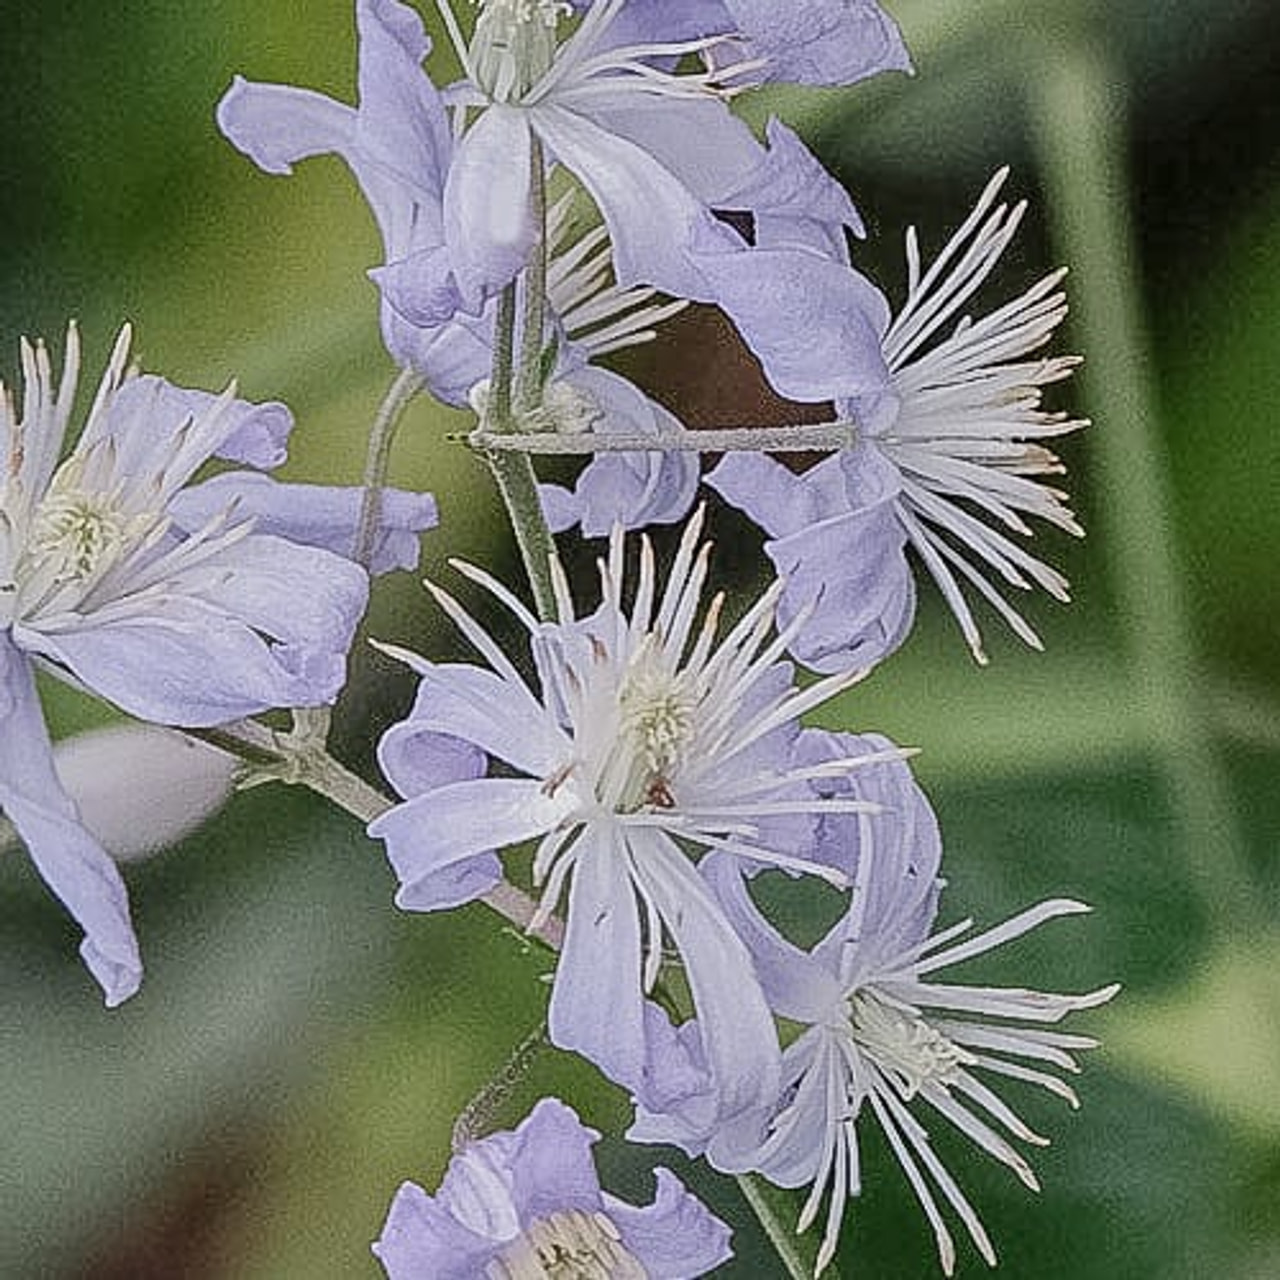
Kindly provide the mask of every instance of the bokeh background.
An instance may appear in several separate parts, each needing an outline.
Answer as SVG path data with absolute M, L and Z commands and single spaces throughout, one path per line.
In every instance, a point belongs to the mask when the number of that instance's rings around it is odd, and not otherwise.
M 995 920 L 1042 896 L 1077 895 L 1097 907 L 1090 920 L 1062 922 L 985 965 L 995 980 L 1077 990 L 1120 979 L 1124 996 L 1088 1021 L 1106 1043 L 1090 1060 L 1078 1116 L 1036 1095 L 1024 1110 L 1057 1141 L 1036 1162 L 1046 1189 L 1038 1201 L 946 1134 L 938 1142 L 985 1215 L 1010 1276 L 1260 1280 L 1280 1274 L 1280 949 L 1276 907 L 1280 805 L 1280 357 L 1280 11 L 1268 0 L 897 0 L 919 72 L 844 92 L 747 99 L 749 117 L 782 110 L 849 182 L 872 230 L 861 261 L 898 296 L 905 223 L 936 249 L 998 164 L 1033 204 L 1025 233 L 990 297 L 1022 288 L 1053 262 L 1073 265 L 1070 344 L 1090 358 L 1075 395 L 1096 426 L 1065 446 L 1088 540 L 1043 539 L 1078 587 L 1071 610 L 1033 601 L 1048 653 L 1029 654 L 991 628 L 992 668 L 977 671 L 932 597 L 906 650 L 845 701 L 836 720 L 924 747 L 918 770 L 941 815 L 947 850 L 947 916 Z M 394 912 L 390 871 L 356 825 L 304 795 L 271 786 L 238 796 L 195 836 L 128 871 L 148 975 L 140 997 L 109 1015 L 74 957 L 74 931 L 18 853 L 0 855 L 0 1275 L 107 1280 L 374 1276 L 367 1247 L 401 1178 L 438 1179 L 453 1118 L 537 1020 L 546 964 L 479 909 L 431 919 Z M 362 273 L 380 254 L 368 213 L 338 162 L 312 161 L 288 181 L 262 176 L 215 133 L 212 107 L 235 71 L 353 96 L 355 47 L 345 0 L 4 2 L 0 120 L 0 372 L 13 381 L 20 333 L 60 340 L 68 317 L 79 318 L 94 379 L 122 319 L 134 321 L 145 366 L 188 385 L 218 388 L 234 373 L 247 397 L 285 399 L 299 418 L 290 475 L 355 483 L 368 421 L 393 371 L 376 335 L 374 290 Z M 441 573 L 447 553 L 512 568 L 486 477 L 446 434 L 462 421 L 417 405 L 396 445 L 394 480 L 435 490 L 444 516 L 423 561 Z M 850 1216 L 841 1265 L 867 1280 L 936 1274 L 929 1235 L 890 1156 L 869 1140 L 867 1193 Z M 703 320 L 678 325 L 638 370 L 695 421 L 730 421 L 758 410 L 749 371 Z M 412 692 L 389 664 L 363 650 L 338 721 L 340 751 L 359 768 Z M 600 1127 L 620 1127 L 624 1106 L 580 1065 L 543 1055 L 497 1119 L 510 1126 L 542 1091 L 564 1089 Z M 408 574 L 380 589 L 369 632 L 440 653 L 453 645 Z M 744 583 L 758 571 L 754 535 L 717 511 L 722 571 Z M 104 721 L 103 710 L 50 685 L 47 704 L 60 735 Z M 645 1190 L 644 1164 L 609 1142 L 601 1158 L 618 1190 Z M 730 1277 L 776 1274 L 748 1227 Z M 707 1187 L 725 1213 L 745 1219 L 732 1187 Z M 963 1249 L 960 1275 L 986 1271 Z

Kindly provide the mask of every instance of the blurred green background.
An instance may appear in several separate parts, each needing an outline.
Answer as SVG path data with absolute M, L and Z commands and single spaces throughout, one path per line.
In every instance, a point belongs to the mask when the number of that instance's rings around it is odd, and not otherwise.
M 1077 584 L 1075 605 L 1030 604 L 1049 651 L 1030 655 L 989 627 L 992 668 L 977 671 L 931 596 L 908 648 L 842 704 L 840 722 L 924 747 L 918 773 L 938 806 L 948 850 L 946 915 L 995 920 L 1042 896 L 1077 895 L 1097 907 L 1090 920 L 1061 923 L 987 965 L 997 980 L 1073 990 L 1120 979 L 1125 995 L 1089 1022 L 1106 1043 L 1090 1060 L 1077 1116 L 1036 1095 L 1024 1110 L 1057 1141 L 1036 1163 L 1046 1189 L 1038 1202 L 945 1134 L 938 1143 L 981 1209 L 1011 1277 L 1262 1278 L 1280 1274 L 1280 941 L 1276 912 L 1280 745 L 1280 421 L 1280 132 L 1280 15 L 1268 0 L 899 0 L 919 72 L 836 93 L 746 101 L 749 116 L 784 110 L 848 181 L 873 230 L 862 260 L 898 297 L 902 225 L 913 220 L 934 249 L 1001 162 L 1034 208 L 997 290 L 1006 296 L 1058 260 L 1073 265 L 1072 346 L 1090 357 L 1076 395 L 1096 426 L 1065 446 L 1089 540 L 1042 539 Z M 268 787 L 239 796 L 195 837 L 128 872 L 148 975 L 140 997 L 109 1015 L 74 957 L 75 932 L 19 855 L 0 858 L 0 1259 L 3 1277 L 345 1277 L 377 1274 L 366 1249 L 401 1178 L 438 1179 L 453 1117 L 538 1019 L 545 965 L 479 909 L 430 918 L 397 914 L 380 848 L 307 796 Z M 354 483 L 367 423 L 393 371 L 378 339 L 368 268 L 380 255 L 368 213 L 337 161 L 309 162 L 288 182 L 262 176 L 217 136 L 211 112 L 234 71 L 352 96 L 355 53 L 350 6 L 337 0 L 212 0 L 205 4 L 62 2 L 2 5 L 7 73 L 0 85 L 0 371 L 12 382 L 20 333 L 60 341 L 68 316 L 79 318 L 94 379 L 122 319 L 133 320 L 144 365 L 183 384 L 217 388 L 234 374 L 248 397 L 285 399 L 299 418 L 290 475 Z M 486 477 L 443 434 L 458 422 L 417 405 L 396 445 L 394 480 L 436 492 L 444 524 L 425 541 L 429 566 L 454 553 L 510 566 Z M 867 1194 L 849 1219 L 843 1267 L 867 1280 L 936 1274 L 928 1232 L 890 1156 L 869 1140 Z M 385 661 L 362 654 L 337 726 L 345 757 L 367 769 L 374 740 L 412 693 Z M 752 407 L 736 381 L 693 381 L 689 325 L 649 358 L 643 375 L 707 416 L 731 420 Z M 620 1125 L 624 1108 L 579 1065 L 544 1055 L 499 1120 L 513 1124 L 541 1091 L 563 1088 L 599 1126 Z M 451 646 L 409 575 L 380 589 L 369 631 L 439 653 Z M 718 512 L 722 571 L 745 581 L 756 570 L 750 531 Z M 49 709 L 61 734 L 101 719 L 99 710 L 51 686 Z M 602 1157 L 617 1188 L 645 1189 L 644 1168 L 609 1143 Z M 775 1275 L 749 1228 L 727 1277 Z M 736 1222 L 745 1217 L 732 1189 L 705 1184 Z M 959 1275 L 986 1270 L 963 1249 Z

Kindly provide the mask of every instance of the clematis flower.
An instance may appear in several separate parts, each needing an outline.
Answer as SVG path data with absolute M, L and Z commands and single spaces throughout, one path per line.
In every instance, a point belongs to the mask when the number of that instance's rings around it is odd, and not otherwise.
M 464 570 L 503 600 L 529 632 L 539 679 L 534 689 L 490 636 L 445 592 L 433 593 L 490 666 L 438 665 L 394 649 L 423 679 L 413 716 L 380 754 L 385 774 L 407 800 L 370 824 L 370 834 L 383 840 L 400 885 L 396 903 L 408 910 L 438 910 L 483 893 L 500 874 L 493 850 L 536 840 L 533 873 L 543 918 L 567 899 L 566 932 L 548 1012 L 552 1042 L 582 1053 L 620 1083 L 639 1089 L 653 1066 L 644 997 L 661 975 L 668 939 L 683 963 L 699 1025 L 703 1056 L 723 1115 L 759 1104 L 777 1081 L 777 1037 L 744 948 L 703 881 L 690 852 L 716 849 L 755 866 L 774 866 L 842 882 L 843 873 L 807 859 L 818 814 L 860 808 L 861 801 L 817 796 L 808 780 L 865 764 L 843 757 L 795 769 L 789 755 L 799 716 L 855 682 L 848 672 L 798 690 L 779 659 L 791 634 L 769 637 L 778 588 L 767 591 L 721 642 L 716 640 L 720 596 L 696 623 L 710 549 L 696 551 L 701 519 L 688 525 L 666 584 L 659 592 L 653 553 L 643 540 L 633 603 L 624 608 L 624 540 L 616 530 L 601 568 L 603 604 L 588 617 L 578 618 L 559 570 L 559 620 L 541 625 L 503 588 L 476 569 Z M 500 763 L 501 772 L 423 789 L 411 746 L 420 735 L 429 762 L 450 742 L 469 744 Z
M 818 857 L 844 867 L 855 884 L 848 911 L 810 953 L 787 941 L 761 914 L 738 871 L 717 858 L 707 871 L 730 918 L 748 945 L 773 1010 L 804 1029 L 783 1055 L 782 1087 L 774 1105 L 708 1154 L 733 1172 L 753 1168 L 783 1187 L 811 1186 L 797 1229 L 804 1230 L 817 1218 L 824 1196 L 828 1206 L 818 1271 L 833 1258 L 847 1201 L 859 1194 L 861 1181 L 857 1125 L 868 1112 L 882 1131 L 934 1231 L 943 1270 L 952 1274 L 956 1251 L 938 1197 L 957 1215 L 985 1260 L 994 1265 L 996 1255 L 979 1216 L 931 1144 L 923 1109 L 947 1122 L 1036 1191 L 1036 1176 L 1009 1138 L 1036 1146 L 1046 1144 L 994 1090 L 990 1081 L 1013 1080 L 1040 1087 L 1078 1106 L 1076 1095 L 1054 1071 L 1076 1073 L 1075 1053 L 1096 1044 L 1087 1037 L 1046 1029 L 1073 1012 L 1098 1006 L 1114 997 L 1116 985 L 1078 996 L 956 983 L 936 977 L 940 970 L 1008 943 L 1053 918 L 1087 912 L 1085 905 L 1071 900 L 1047 900 L 974 937 L 968 920 L 933 933 L 940 892 L 940 838 L 931 809 L 903 762 L 821 785 L 876 803 L 873 813 L 825 819 Z M 817 758 L 883 748 L 883 740 L 809 732 L 799 752 Z M 681 1139 L 670 1118 L 642 1115 L 630 1136 L 645 1141 Z
M 558 1099 L 544 1098 L 513 1132 L 502 1132 L 469 1144 L 454 1155 L 438 1193 L 430 1195 L 414 1182 L 405 1182 L 396 1194 L 380 1239 L 372 1247 L 391 1280 L 476 1280 L 510 1280 L 557 1275 L 638 1280 L 692 1280 L 717 1268 L 732 1256 L 729 1228 L 712 1214 L 666 1168 L 656 1168 L 657 1194 L 652 1204 L 637 1208 L 601 1190 L 590 1150 L 600 1135 L 582 1125 L 575 1113 Z
M 81 955 L 113 1006 L 135 992 L 142 973 L 122 882 L 113 862 L 83 826 L 57 777 L 33 679 L 35 661 L 141 719 L 185 727 L 210 726 L 275 707 L 312 706 L 332 701 L 344 681 L 346 653 L 365 604 L 368 580 L 361 568 L 327 551 L 258 532 L 229 501 L 196 528 L 174 519 L 173 508 L 193 472 L 211 457 L 278 462 L 290 424 L 287 409 L 181 389 L 127 370 L 130 330 L 123 328 L 76 447 L 60 462 L 78 377 L 79 343 L 74 325 L 68 332 L 64 370 L 57 390 L 46 348 L 22 343 L 24 390 L 20 415 L 7 393 L 0 400 L 0 424 L 7 460 L 0 489 L 0 806 L 27 846 L 40 873 L 86 933 Z
M 737 237 L 711 215 L 718 198 L 740 188 L 759 166 L 762 150 L 748 128 L 727 110 L 722 87 L 736 69 L 684 75 L 644 64 L 646 57 L 695 53 L 721 40 L 614 46 L 608 37 L 627 0 L 601 0 L 588 9 L 569 36 L 558 43 L 557 26 L 569 7 L 558 0 L 483 0 L 472 39 L 465 40 L 455 21 L 448 26 L 468 81 L 450 94 L 460 108 L 479 110 L 458 144 L 444 192 L 444 226 L 463 298 L 472 302 L 516 278 L 541 232 L 532 205 L 531 167 L 544 152 L 584 186 L 608 227 L 618 285 L 647 285 L 679 298 L 714 301 L 689 254 L 695 243 L 737 245 Z
M 961 311 L 999 262 L 1015 235 L 1026 208 L 995 203 L 1008 171 L 1002 169 L 985 189 L 974 210 L 927 270 L 923 270 L 914 228 L 907 236 L 908 295 L 896 318 L 868 283 L 854 284 L 854 271 L 813 271 L 808 298 L 796 294 L 785 333 L 776 310 L 726 271 L 719 287 L 734 292 L 735 317 L 755 349 L 788 361 L 792 393 L 797 399 L 834 400 L 837 413 L 857 421 L 859 447 L 797 476 L 762 455 L 734 455 L 709 476 L 707 482 L 775 539 L 765 547 L 776 561 L 820 555 L 828 567 L 842 562 L 864 573 L 867 554 L 854 533 L 887 492 L 907 542 L 938 585 L 977 661 L 987 661 L 965 588 L 985 598 L 1024 642 L 1039 649 L 1040 638 L 1000 589 L 1040 587 L 1059 600 L 1068 599 L 1066 579 L 1013 539 L 1033 533 L 1026 517 L 1034 517 L 1078 536 L 1082 533 L 1063 493 L 1040 482 L 1063 468 L 1042 441 L 1083 427 L 1084 421 L 1042 409 L 1042 388 L 1070 377 L 1077 357 L 1037 355 L 1068 313 L 1060 270 L 976 321 Z M 818 603 L 812 636 L 802 636 L 797 654 L 821 671 L 855 660 L 864 634 L 858 626 L 841 640 L 839 613 L 852 583 L 837 575 L 828 606 Z M 856 326 L 847 362 L 811 359 L 794 337 L 827 316 L 844 316 Z M 882 589 L 893 606 L 881 630 L 902 635 L 903 590 Z M 878 383 L 863 340 L 868 322 L 878 334 L 881 356 Z M 894 569 L 875 542 L 869 554 Z M 849 371 L 862 380 L 861 388 L 849 388 Z M 905 562 L 893 570 L 905 580 Z

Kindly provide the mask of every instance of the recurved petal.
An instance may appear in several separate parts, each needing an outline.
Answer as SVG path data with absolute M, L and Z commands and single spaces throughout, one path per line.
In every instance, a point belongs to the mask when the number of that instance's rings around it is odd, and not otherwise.
M 76 810 L 59 783 L 29 661 L 5 634 L 0 633 L 0 806 L 23 840 L 41 876 L 85 932 L 80 955 L 103 990 L 109 1008 L 133 995 L 140 984 L 142 970 L 123 881 L 111 858 L 80 824 Z
M 659 1167 L 655 1169 L 657 1192 L 652 1205 L 635 1207 L 606 1194 L 604 1198 L 608 1215 L 620 1231 L 623 1243 L 651 1275 L 677 1280 L 692 1280 L 714 1270 L 732 1257 L 730 1228 L 717 1218 L 667 1169 Z

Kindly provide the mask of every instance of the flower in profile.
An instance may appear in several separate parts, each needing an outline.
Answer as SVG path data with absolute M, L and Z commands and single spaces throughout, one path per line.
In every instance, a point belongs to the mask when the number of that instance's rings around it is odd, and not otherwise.
M 932 933 L 938 905 L 940 842 L 935 818 L 904 762 L 828 785 L 876 803 L 877 811 L 825 821 L 819 856 L 843 864 L 855 884 L 849 910 L 809 954 L 792 944 L 766 922 L 735 869 L 718 864 L 708 870 L 730 917 L 749 946 L 774 1012 L 804 1029 L 784 1053 L 782 1087 L 770 1114 L 751 1118 L 756 1140 L 737 1138 L 742 1168 L 754 1168 L 781 1186 L 811 1186 L 798 1226 L 803 1231 L 818 1217 L 824 1195 L 828 1201 L 819 1272 L 833 1257 L 846 1203 L 861 1190 L 857 1122 L 868 1111 L 880 1127 L 933 1229 L 943 1269 L 951 1275 L 956 1253 L 938 1196 L 956 1213 L 987 1263 L 995 1264 L 994 1249 L 975 1209 L 934 1150 L 920 1110 L 929 1108 L 1036 1191 L 1036 1176 L 1009 1137 L 1037 1146 L 1046 1144 L 990 1086 L 990 1079 L 1016 1080 L 1040 1087 L 1078 1106 L 1074 1092 L 1050 1069 L 1078 1072 L 1074 1053 L 1096 1045 L 1090 1038 L 1046 1029 L 1074 1011 L 1096 1007 L 1117 993 L 1115 985 L 1077 996 L 1013 988 L 962 985 L 935 977 L 942 969 L 1010 942 L 1053 918 L 1089 910 L 1070 899 L 1045 901 L 974 937 L 968 920 Z M 818 758 L 880 746 L 880 741 L 811 732 L 803 748 Z M 662 1141 L 662 1119 L 643 1118 L 632 1136 Z
M 867 491 L 878 505 L 886 496 L 907 540 L 940 588 L 977 660 L 987 661 L 966 589 L 983 597 L 1023 641 L 1039 649 L 1040 639 L 998 585 L 1027 590 L 1037 585 L 1061 601 L 1069 597 L 1064 577 L 1014 540 L 1031 534 L 1028 516 L 1081 535 L 1064 493 L 1041 482 L 1064 468 L 1043 441 L 1080 428 L 1084 421 L 1041 408 L 1043 387 L 1066 379 L 1078 363 L 1077 357 L 1037 355 L 1068 313 L 1059 270 L 1045 277 L 1020 296 L 975 321 L 961 311 L 1006 253 L 1026 208 L 995 203 L 1008 172 L 1002 169 L 988 185 L 969 217 L 925 271 L 913 228 L 907 236 L 908 294 L 902 310 L 892 320 L 886 302 L 868 287 L 860 297 L 841 276 L 851 271 L 828 273 L 829 290 L 815 279 L 803 315 L 792 314 L 790 324 L 802 332 L 828 310 L 853 307 L 872 319 L 879 333 L 882 359 L 879 382 L 850 393 L 830 365 L 798 358 L 807 372 L 799 399 L 834 399 L 837 413 L 857 422 L 858 445 L 798 475 L 763 455 L 729 455 L 708 482 L 776 539 L 767 548 L 782 572 L 813 555 L 860 566 L 863 553 L 852 535 L 868 512 Z M 802 635 L 797 654 L 820 671 L 849 662 L 852 644 L 841 643 L 838 582 L 829 607 L 818 605 L 810 638 Z M 733 314 L 754 348 L 779 345 L 778 318 L 747 298 Z M 905 578 L 905 561 L 889 557 L 885 566 Z M 871 369 L 860 346 L 852 363 L 859 370 Z M 841 522 L 820 530 L 818 520 Z M 906 632 L 892 621 L 884 630 Z
M 391 1280 L 529 1280 L 555 1276 L 628 1280 L 689 1280 L 706 1274 L 732 1257 L 729 1228 L 706 1209 L 668 1169 L 656 1168 L 657 1194 L 652 1204 L 638 1208 L 601 1190 L 591 1151 L 599 1133 L 583 1126 L 573 1110 L 554 1098 L 543 1098 L 519 1127 L 468 1144 L 454 1154 L 439 1190 L 433 1197 L 412 1181 L 403 1184 L 394 1198 L 381 1237 L 372 1247 Z
M 184 727 L 210 726 L 275 707 L 314 706 L 333 700 L 345 679 L 345 656 L 367 597 L 367 576 L 356 565 L 328 551 L 258 531 L 230 499 L 195 526 L 178 518 L 183 487 L 211 456 L 269 466 L 280 461 L 291 421 L 285 407 L 184 390 L 127 368 L 130 330 L 122 330 L 77 444 L 61 461 L 78 376 L 79 344 L 74 325 L 68 332 L 64 371 L 56 389 L 46 348 L 22 343 L 24 389 L 20 414 L 7 392 L 0 399 L 0 428 L 7 460 L 0 481 L 0 806 L 28 848 L 41 875 L 86 932 L 81 954 L 113 1006 L 133 993 L 142 975 L 122 881 L 111 859 L 83 826 L 57 775 L 34 684 L 34 661 L 144 720 Z
M 659 589 L 653 551 L 644 538 L 633 595 L 626 594 L 624 536 L 616 529 L 601 566 L 602 605 L 579 619 L 557 565 L 559 620 L 540 625 L 506 590 L 478 570 L 457 566 L 503 599 L 529 631 L 538 680 L 536 692 L 482 627 L 441 589 L 433 593 L 490 666 L 438 665 L 394 649 L 423 679 L 411 720 L 391 731 L 381 756 L 384 772 L 406 801 L 373 822 L 369 833 L 383 840 L 401 885 L 396 902 L 409 910 L 435 910 L 477 897 L 502 876 L 494 849 L 537 840 L 533 871 L 544 918 L 567 897 L 567 924 L 548 1015 L 552 1042 L 588 1056 L 614 1079 L 636 1089 L 650 1066 L 644 1001 L 666 962 L 668 938 L 685 967 L 707 1064 L 724 1115 L 758 1104 L 776 1085 L 777 1045 L 773 1022 L 752 975 L 751 960 L 699 873 L 694 857 L 707 850 L 842 883 L 842 873 L 806 858 L 820 814 L 862 808 L 861 801 L 816 795 L 809 780 L 863 764 L 843 757 L 796 768 L 789 757 L 798 717 L 855 681 L 849 672 L 797 689 L 781 656 L 792 636 L 771 631 L 779 586 L 769 589 L 723 639 L 716 639 L 723 598 L 717 595 L 698 622 L 710 548 L 697 549 L 700 515 L 686 529 L 664 588 Z M 435 759 L 443 745 L 467 744 L 499 762 L 499 773 L 472 777 L 425 787 L 418 757 Z

